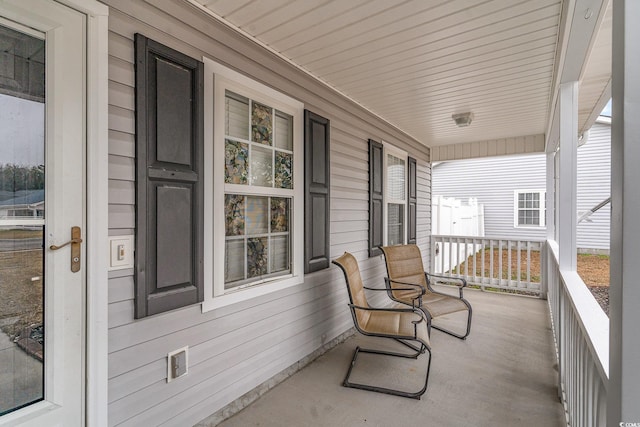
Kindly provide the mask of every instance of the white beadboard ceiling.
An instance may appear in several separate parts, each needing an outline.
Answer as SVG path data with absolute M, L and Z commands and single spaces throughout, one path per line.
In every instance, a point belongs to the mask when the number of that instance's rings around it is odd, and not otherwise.
M 417 139 L 428 146 L 448 145 L 540 134 L 547 132 L 556 63 L 563 0 L 196 0 L 215 14 Z M 582 125 L 606 87 L 606 70 L 597 67 L 584 75 L 598 81 L 590 85 L 590 105 L 581 105 Z M 470 127 L 457 128 L 451 117 L 453 113 L 473 112 L 474 118 Z M 599 43 L 606 50 L 606 39 Z

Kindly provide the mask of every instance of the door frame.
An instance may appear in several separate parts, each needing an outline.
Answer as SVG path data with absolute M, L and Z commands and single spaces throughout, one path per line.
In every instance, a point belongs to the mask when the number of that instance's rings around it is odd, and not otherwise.
M 87 15 L 86 44 L 86 166 L 86 213 L 86 340 L 86 395 L 84 396 L 86 405 L 85 421 L 88 426 L 107 426 L 108 416 L 108 262 L 109 258 L 108 243 L 108 142 L 109 115 L 108 110 L 108 21 L 109 7 L 95 0 L 55 0 Z
M 94 0 L 55 0 L 69 7 L 87 15 L 86 46 L 87 61 L 85 70 L 87 95 L 86 128 L 86 199 L 87 203 L 86 242 L 86 332 L 86 362 L 85 425 L 107 427 L 108 407 L 109 354 L 108 267 L 109 253 L 107 244 L 109 232 L 109 114 L 109 56 L 108 39 L 109 7 Z
M 85 270 L 86 296 L 84 341 L 85 353 L 85 391 L 83 396 L 85 412 L 83 425 L 100 426 L 107 426 L 108 410 L 108 252 L 108 85 L 108 16 L 109 8 L 95 0 L 48 0 L 64 5 L 85 15 L 86 19 L 85 39 L 85 64 L 83 72 L 86 85 L 85 112 L 85 178 L 86 224 L 83 238 L 86 252 Z M 40 410 L 36 404 L 17 413 L 5 415 L 9 425 L 36 417 Z
M 86 339 L 86 392 L 85 401 L 86 405 L 85 424 L 92 426 L 107 426 L 108 414 L 108 262 L 109 258 L 108 243 L 108 120 L 108 21 L 109 7 L 95 0 L 54 0 L 86 15 L 86 114 L 86 233 Z

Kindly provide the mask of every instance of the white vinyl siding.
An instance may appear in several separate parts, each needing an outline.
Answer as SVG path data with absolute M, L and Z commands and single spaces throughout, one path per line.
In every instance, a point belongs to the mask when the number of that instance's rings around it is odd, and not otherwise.
M 587 143 L 578 148 L 577 167 L 577 208 L 578 214 L 588 211 L 603 201 L 610 197 L 611 181 L 611 124 L 596 123 L 591 129 Z M 577 225 L 577 248 L 582 249 L 590 249 L 609 250 L 611 207 L 609 203 L 590 216 L 588 221 L 583 221 Z
M 203 313 L 200 304 L 134 321 L 134 292 L 133 269 L 109 272 L 109 327 L 108 386 L 109 426 L 193 425 L 299 361 L 354 326 L 347 306 L 348 299 L 343 277 L 336 267 L 306 275 L 302 284 Z M 368 139 L 389 140 L 418 160 L 418 239 L 425 261 L 429 261 L 430 207 L 430 171 L 428 149 L 336 93 L 267 53 L 251 42 L 210 21 L 197 11 L 180 3 L 166 3 L 167 11 L 145 2 L 105 0 L 111 7 L 109 21 L 109 235 L 134 235 L 135 171 L 134 66 L 133 35 L 138 32 L 195 58 L 210 57 L 304 103 L 304 107 L 331 120 L 331 200 L 330 241 L 332 259 L 348 251 L 358 258 L 364 282 L 380 287 L 386 270 L 380 257 L 368 258 Z M 167 353 L 187 345 L 189 349 L 189 374 L 167 385 Z M 384 303 L 386 296 L 382 293 L 370 302 L 374 305 Z

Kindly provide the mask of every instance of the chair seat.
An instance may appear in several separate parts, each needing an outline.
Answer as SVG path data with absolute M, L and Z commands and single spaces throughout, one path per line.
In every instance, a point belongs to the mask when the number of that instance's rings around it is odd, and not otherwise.
M 428 293 L 423 296 L 423 307 L 428 310 L 433 318 L 443 315 L 461 311 L 469 311 L 468 307 L 461 299 L 449 296 L 445 296 L 433 293 Z
M 422 296 L 422 308 L 426 309 L 431 315 L 433 317 L 437 317 L 443 315 L 465 310 L 465 312 L 468 308 L 463 301 L 458 298 L 451 296 L 443 295 L 431 292 L 428 292 Z M 412 305 L 413 300 L 417 297 L 413 291 L 394 291 L 394 296 L 396 296 L 398 300 L 408 305 Z
M 372 311 L 366 323 L 360 326 L 364 332 L 376 335 L 389 335 L 413 339 L 417 338 L 426 344 L 430 345 L 427 322 L 423 321 L 417 324 L 417 327 L 414 333 L 414 325 L 411 321 L 420 321 L 422 317 L 417 314 L 412 312 L 400 312 Z M 398 306 L 398 308 L 406 309 L 406 306 Z

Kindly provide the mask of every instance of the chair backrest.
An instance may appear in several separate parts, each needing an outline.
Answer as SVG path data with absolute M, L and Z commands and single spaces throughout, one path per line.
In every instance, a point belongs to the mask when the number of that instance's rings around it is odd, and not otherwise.
M 387 273 L 389 279 L 407 283 L 420 285 L 428 291 L 421 253 L 419 247 L 410 243 L 409 245 L 404 245 L 386 246 L 381 248 L 385 258 Z M 402 285 L 391 283 L 391 287 L 402 287 Z
M 370 307 L 367 301 L 359 268 L 357 261 L 353 255 L 347 252 L 345 252 L 342 256 L 332 261 L 332 262 L 340 267 L 344 274 L 351 304 L 362 307 L 368 308 Z M 355 310 L 356 318 L 353 319 L 361 326 L 366 325 L 371 312 L 364 310 Z

